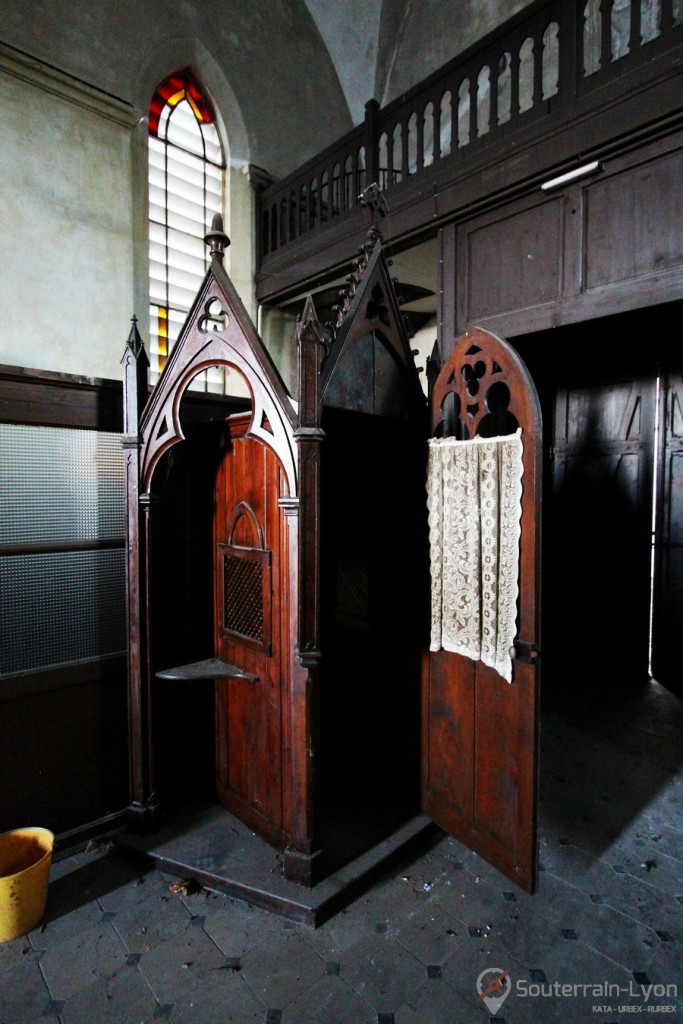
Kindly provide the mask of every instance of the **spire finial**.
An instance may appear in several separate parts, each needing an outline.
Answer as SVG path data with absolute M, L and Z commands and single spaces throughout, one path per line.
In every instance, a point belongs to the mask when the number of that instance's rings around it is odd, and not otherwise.
M 134 313 L 131 319 L 131 328 L 122 360 L 125 359 L 126 354 L 129 350 L 137 361 L 143 354 L 146 359 L 144 345 L 138 330 L 138 321 L 137 317 Z
M 212 258 L 215 256 L 222 262 L 225 248 L 230 245 L 230 239 L 224 231 L 222 215 L 219 213 L 215 213 L 212 220 L 211 229 L 205 236 L 204 241 L 210 248 L 210 254 Z
M 314 320 L 317 324 L 317 315 L 312 295 L 308 294 L 306 298 L 304 309 L 300 317 L 300 320 L 303 326 Z

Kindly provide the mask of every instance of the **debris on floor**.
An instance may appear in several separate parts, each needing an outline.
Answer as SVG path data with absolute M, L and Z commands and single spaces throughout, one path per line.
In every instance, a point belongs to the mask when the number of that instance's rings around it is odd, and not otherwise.
M 184 896 L 193 895 L 200 892 L 202 887 L 195 879 L 187 878 L 170 883 L 168 887 L 169 891 L 180 896 Z

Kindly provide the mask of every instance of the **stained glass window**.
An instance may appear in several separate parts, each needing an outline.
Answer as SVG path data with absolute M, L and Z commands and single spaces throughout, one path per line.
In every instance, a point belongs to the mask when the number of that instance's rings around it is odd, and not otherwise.
M 157 380 L 175 343 L 208 266 L 208 254 L 203 238 L 216 212 L 222 212 L 224 160 L 213 112 L 197 83 L 186 70 L 169 76 L 157 89 L 149 108 L 149 245 L 150 267 L 150 354 L 152 382 Z M 196 389 L 222 393 L 225 389 L 224 371 L 218 367 L 203 372 L 192 384 Z

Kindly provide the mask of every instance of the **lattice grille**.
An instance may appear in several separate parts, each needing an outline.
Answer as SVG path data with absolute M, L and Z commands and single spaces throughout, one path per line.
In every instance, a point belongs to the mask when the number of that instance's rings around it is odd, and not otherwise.
M 224 554 L 224 629 L 260 643 L 264 640 L 263 576 L 263 563 L 259 560 L 251 560 Z

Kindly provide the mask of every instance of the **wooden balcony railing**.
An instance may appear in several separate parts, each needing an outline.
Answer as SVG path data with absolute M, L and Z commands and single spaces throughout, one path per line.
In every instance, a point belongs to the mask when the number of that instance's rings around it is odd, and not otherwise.
M 263 270 L 303 240 L 320 233 L 356 210 L 359 193 L 374 180 L 390 197 L 392 192 L 439 170 L 466 161 L 534 123 L 568 120 L 581 102 L 630 71 L 682 42 L 683 0 L 539 0 L 467 52 L 382 109 L 373 100 L 367 104 L 365 122 L 288 177 L 265 190 L 260 197 L 260 261 Z

